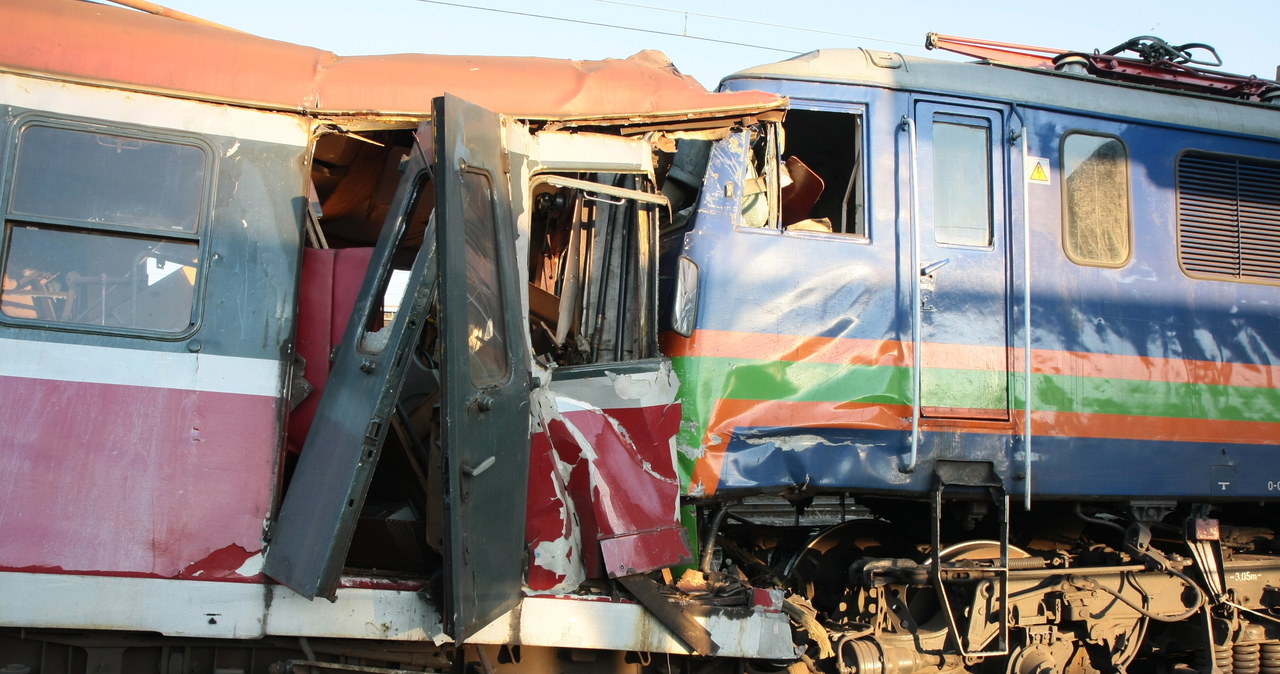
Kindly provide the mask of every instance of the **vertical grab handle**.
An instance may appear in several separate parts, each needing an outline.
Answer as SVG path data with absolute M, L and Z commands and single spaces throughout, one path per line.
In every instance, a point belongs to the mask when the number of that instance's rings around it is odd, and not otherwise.
M 920 248 L 918 156 L 916 126 L 910 115 L 903 115 L 900 129 L 908 134 L 909 162 L 909 208 L 910 226 L 912 230 L 911 255 L 912 310 L 911 316 L 912 352 L 912 411 L 910 453 L 906 464 L 900 468 L 900 472 L 908 473 L 914 471 L 918 460 L 920 433 L 921 403 L 921 324 L 923 319 L 921 305 L 921 271 Z
M 1023 302 L 1024 362 L 1024 417 L 1023 421 L 1024 481 L 1024 510 L 1031 510 L 1032 432 L 1031 424 L 1032 418 L 1032 325 L 1031 310 L 1032 290 L 1031 267 L 1031 228 L 1029 199 L 1030 193 L 1024 180 L 1023 183 L 1023 272 L 1024 294 Z M 1028 148 L 1027 133 L 1021 133 L 1021 148 L 1024 171 L 1027 160 Z

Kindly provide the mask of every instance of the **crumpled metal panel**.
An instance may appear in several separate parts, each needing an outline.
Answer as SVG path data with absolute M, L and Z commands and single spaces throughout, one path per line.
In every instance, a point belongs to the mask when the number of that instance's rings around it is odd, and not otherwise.
M 527 584 L 532 591 L 571 592 L 585 577 L 628 575 L 691 562 L 692 555 L 677 514 L 680 488 L 674 463 L 673 441 L 680 424 L 680 406 L 673 403 L 677 380 L 668 364 L 661 362 L 656 369 L 642 365 L 639 372 L 610 372 L 601 368 L 594 376 L 554 382 L 533 395 L 539 430 L 534 435 L 530 476 L 527 535 L 532 557 Z M 614 364 L 612 370 L 638 369 L 633 365 Z
M 368 112 L 422 116 L 430 113 L 433 98 L 450 91 L 491 110 L 531 118 L 593 117 L 659 113 L 688 113 L 778 108 L 780 97 L 754 92 L 715 95 L 682 74 L 659 52 L 645 52 L 625 60 L 579 61 L 533 58 L 407 54 L 341 57 L 331 52 L 107 6 L 73 0 L 0 0 L 0 22 L 10 37 L 0 42 L 0 70 L 50 73 L 89 83 L 115 83 L 126 88 L 285 110 L 339 114 Z

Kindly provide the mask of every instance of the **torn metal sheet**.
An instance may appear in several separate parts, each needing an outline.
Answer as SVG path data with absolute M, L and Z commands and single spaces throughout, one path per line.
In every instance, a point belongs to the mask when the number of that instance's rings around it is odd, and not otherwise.
M 552 381 L 552 386 L 534 394 L 542 432 L 535 435 L 533 465 L 530 478 L 528 545 L 534 553 L 528 583 L 532 590 L 570 591 L 580 578 L 604 573 L 617 577 L 691 562 L 692 558 L 686 535 L 678 519 L 679 484 L 674 466 L 674 438 L 679 426 L 679 406 L 672 402 L 678 382 L 667 363 L 661 362 L 655 370 L 629 374 L 601 373 L 605 376 Z M 572 396 L 593 399 L 596 405 Z
M 678 605 L 668 600 L 661 592 L 657 583 L 646 576 L 639 574 L 630 576 L 622 576 L 618 580 L 626 588 L 691 650 L 698 655 L 716 655 L 720 648 L 706 628 L 695 621 Z

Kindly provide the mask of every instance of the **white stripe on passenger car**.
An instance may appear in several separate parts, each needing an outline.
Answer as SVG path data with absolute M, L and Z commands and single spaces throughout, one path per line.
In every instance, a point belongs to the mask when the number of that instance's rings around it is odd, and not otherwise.
M 280 363 L 273 359 L 253 358 L 82 345 L 0 338 L 0 376 L 50 380 L 228 393 L 275 397 L 282 389 Z

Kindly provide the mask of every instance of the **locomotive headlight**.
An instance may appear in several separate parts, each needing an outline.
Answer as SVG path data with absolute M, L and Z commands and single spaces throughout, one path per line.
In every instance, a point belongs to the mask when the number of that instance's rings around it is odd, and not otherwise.
M 672 329 L 677 333 L 685 337 L 691 337 L 696 323 L 699 289 L 699 270 L 697 264 L 685 256 L 681 256 L 678 261 L 678 265 L 672 312 Z

